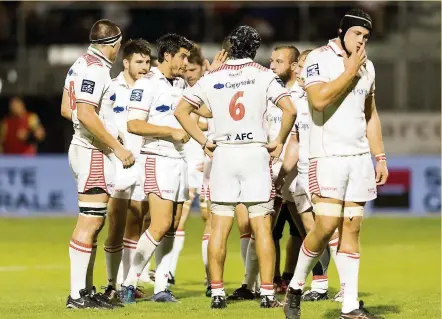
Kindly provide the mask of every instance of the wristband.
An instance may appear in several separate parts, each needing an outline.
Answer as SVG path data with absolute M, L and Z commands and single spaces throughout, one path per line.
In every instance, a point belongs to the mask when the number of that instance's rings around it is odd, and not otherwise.
M 382 153 L 375 156 L 376 159 L 376 162 L 386 161 L 386 157 L 385 153 Z

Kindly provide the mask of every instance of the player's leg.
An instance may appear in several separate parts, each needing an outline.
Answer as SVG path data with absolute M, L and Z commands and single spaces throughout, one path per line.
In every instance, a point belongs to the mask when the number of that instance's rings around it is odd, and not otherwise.
M 202 192 L 200 198 L 200 206 L 201 216 L 204 222 L 204 228 L 202 240 L 202 247 L 201 245 L 202 253 L 202 258 L 204 266 L 205 272 L 206 297 L 210 297 L 211 295 L 210 277 L 208 263 L 208 244 L 211 232 L 211 214 L 208 208 L 211 204 L 209 200 L 206 200 L 206 196 L 205 192 Z
M 211 283 L 212 308 L 222 308 L 226 307 L 225 298 L 225 294 L 223 282 L 224 265 L 226 256 L 226 252 L 227 240 L 233 224 L 234 211 L 235 205 L 234 203 L 219 203 L 213 202 L 211 208 L 212 212 L 211 231 L 208 247 L 209 267 L 209 271 Z
M 343 297 L 341 318 L 353 318 L 357 316 L 373 319 L 378 318 L 367 311 L 363 306 L 363 302 L 358 303 L 358 287 L 360 256 L 360 233 L 365 203 L 376 198 L 376 184 L 372 161 L 369 154 L 354 156 L 347 159 L 351 168 L 350 178 L 345 196 L 345 200 L 340 240 L 336 257 L 338 270 L 341 283 L 341 290 L 343 287 Z
M 92 296 L 93 292 L 93 275 L 98 235 L 104 225 L 110 189 L 107 187 L 113 184 L 113 165 L 108 157 L 96 150 L 88 149 L 75 145 L 71 145 L 69 151 L 69 159 L 70 165 L 77 183 L 79 204 L 79 214 L 75 228 L 73 232 L 69 246 L 70 266 L 70 279 L 71 287 L 69 296 L 66 305 L 69 308 L 87 308 L 106 307 L 106 303 L 96 299 Z M 93 164 L 98 168 L 97 175 L 97 179 L 89 178 L 90 168 Z M 103 182 L 107 176 L 109 184 Z
M 246 265 L 246 258 L 247 250 L 251 235 L 251 232 L 249 220 L 247 208 L 242 204 L 240 204 L 235 207 L 235 213 L 237 221 L 238 228 L 240 235 L 240 247 L 241 257 L 245 267 Z
M 141 157 L 145 163 L 145 172 L 142 183 L 146 194 L 148 193 L 149 209 L 151 220 L 149 227 L 141 236 L 138 242 L 136 251 L 127 277 L 122 286 L 122 295 L 125 302 L 133 302 L 135 297 L 135 289 L 139 276 L 143 271 L 163 237 L 168 232 L 172 225 L 174 209 L 174 205 L 173 200 L 163 199 L 162 196 L 166 198 L 171 196 L 174 198 L 175 194 L 166 193 L 162 195 L 161 189 L 176 190 L 179 181 L 170 178 L 170 174 L 176 170 L 176 163 L 172 160 L 168 158 L 157 156 L 145 155 Z
M 274 241 L 275 247 L 275 268 L 273 282 L 275 286 L 276 293 L 282 293 L 281 290 L 282 280 L 280 270 L 280 241 L 283 235 L 284 226 L 286 222 L 286 217 L 285 213 L 286 205 L 285 203 L 282 207 L 280 212 L 278 216 L 272 216 L 275 221 L 273 226 L 272 235 Z
M 315 218 L 315 226 L 307 235 L 302 245 L 294 275 L 290 283 L 286 298 L 284 309 L 287 318 L 299 318 L 301 310 L 300 305 L 301 297 L 307 276 L 318 261 L 322 253 L 339 224 L 342 213 L 343 200 L 345 195 L 345 191 L 348 181 L 350 169 L 345 161 L 340 158 L 322 158 L 311 161 L 309 168 L 309 189 L 312 194 L 313 198 Z

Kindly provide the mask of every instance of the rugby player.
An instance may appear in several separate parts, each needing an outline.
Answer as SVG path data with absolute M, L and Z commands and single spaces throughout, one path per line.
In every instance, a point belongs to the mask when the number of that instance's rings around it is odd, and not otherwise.
M 77 186 L 80 213 L 69 246 L 71 291 L 66 303 L 66 308 L 114 308 L 102 294 L 95 294 L 95 288 L 93 284 L 93 274 L 97 243 L 97 237 L 104 224 L 109 196 L 113 192 L 114 180 L 114 164 L 111 156 L 115 156 L 121 161 L 124 168 L 130 168 L 135 162 L 134 155 L 117 140 L 118 132 L 114 121 L 112 107 L 113 103 L 112 98 L 113 94 L 110 70 L 120 48 L 122 36 L 119 27 L 110 20 L 98 20 L 91 28 L 89 37 L 90 45 L 86 53 L 77 59 L 69 70 L 65 82 L 61 108 L 62 115 L 73 122 L 74 134 L 69 150 L 69 161 Z
M 302 245 L 294 275 L 286 295 L 284 310 L 287 318 L 300 318 L 301 314 L 300 300 L 307 275 L 315 265 L 336 229 L 340 227 L 340 238 L 336 260 L 343 296 L 341 319 L 354 318 L 379 319 L 365 308 L 362 301 L 358 301 L 358 285 L 360 254 L 359 249 L 360 230 L 365 203 L 376 198 L 377 193 L 376 186 L 386 183 L 388 175 L 380 122 L 375 103 L 375 70 L 372 62 L 367 59 L 365 47 L 372 29 L 372 18 L 361 9 L 352 9 L 342 18 L 338 32 L 338 37 L 329 41 L 328 45 L 312 51 L 306 59 L 303 74 L 311 114 L 309 148 L 309 188 L 314 206 L 315 226 L 307 235 Z M 376 157 L 376 167 L 374 171 L 370 152 Z
M 213 156 L 210 184 L 212 219 L 211 238 L 209 242 L 209 263 L 212 293 L 211 308 L 223 308 L 227 307 L 223 282 L 223 271 L 226 252 L 226 242 L 233 223 L 234 211 L 238 202 L 244 204 L 248 209 L 251 227 L 256 237 L 257 255 L 259 259 L 261 279 L 261 307 L 267 308 L 280 306 L 275 296 L 272 282 L 274 270 L 274 245 L 271 235 L 271 220 L 270 216 L 273 212 L 273 202 L 274 190 L 272 183 L 270 164 L 270 157 L 279 157 L 284 143 L 294 123 L 296 112 L 288 91 L 284 87 L 280 79 L 270 70 L 252 61 L 255 56 L 261 40 L 256 30 L 248 26 L 239 26 L 228 36 L 232 45 L 229 60 L 222 66 L 210 72 L 185 92 L 183 98 L 174 113 L 183 127 L 203 148 L 208 155 Z M 281 130 L 276 140 L 268 144 L 265 128 L 263 124 L 268 99 L 283 109 Z M 212 140 L 207 139 L 191 116 L 192 112 L 205 116 L 213 115 L 216 131 Z

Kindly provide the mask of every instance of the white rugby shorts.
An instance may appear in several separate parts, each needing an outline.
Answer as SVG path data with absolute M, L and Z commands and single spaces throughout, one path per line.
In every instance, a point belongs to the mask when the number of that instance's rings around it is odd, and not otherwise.
M 212 165 L 212 161 L 210 157 L 206 156 L 204 161 L 203 168 L 203 179 L 202 183 L 200 196 L 206 200 L 210 200 L 210 185 L 209 187 L 210 176 Z
M 143 185 L 145 194 L 153 193 L 163 199 L 170 200 L 179 203 L 186 201 L 189 197 L 187 165 L 186 161 L 182 158 L 174 158 L 156 155 L 146 154 L 140 154 L 140 164 L 143 165 L 142 184 Z
M 339 156 L 311 159 L 309 166 L 309 190 L 312 195 L 318 195 L 322 197 L 334 198 L 342 201 L 359 202 L 366 202 L 377 198 L 377 192 L 374 167 L 369 153 L 350 156 Z
M 72 143 L 69 148 L 68 155 L 69 163 L 75 179 L 78 193 L 84 193 L 93 188 L 99 188 L 104 190 L 108 194 L 112 194 L 114 187 L 115 167 L 111 157 L 114 155 L 110 152 L 105 152 L 101 150 L 86 148 Z
M 137 201 L 141 201 L 147 199 L 144 193 L 144 189 L 142 185 L 142 179 L 141 177 L 143 173 L 142 166 L 139 162 L 142 160 L 139 154 L 136 157 L 136 161 L 134 165 L 130 168 L 124 169 L 122 162 L 115 156 L 111 156 L 115 166 L 115 184 L 114 191 L 111 197 L 115 198 L 124 199 L 129 199 Z
M 299 174 L 294 178 L 295 174 L 289 174 L 286 179 L 286 182 L 282 190 L 283 199 L 289 202 L 295 203 L 298 213 L 303 213 L 309 210 L 312 206 L 311 200 L 311 196 L 309 192 L 308 178 L 307 174 Z
M 213 158 L 209 184 L 210 188 L 210 197 L 212 202 L 231 203 L 266 203 L 273 199 L 275 195 L 275 191 L 271 174 L 271 169 L 270 156 L 266 148 L 252 144 L 237 146 L 219 146 L 215 149 Z

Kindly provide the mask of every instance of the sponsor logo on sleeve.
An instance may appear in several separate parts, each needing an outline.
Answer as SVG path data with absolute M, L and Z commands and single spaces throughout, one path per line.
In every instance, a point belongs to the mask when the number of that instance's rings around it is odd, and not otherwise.
M 83 79 L 81 87 L 81 92 L 90 93 L 88 94 L 93 94 L 95 86 L 95 82 L 90 80 L 84 79 Z
M 311 65 L 307 67 L 307 77 L 318 76 L 320 75 L 319 66 L 317 63 L 312 65 Z

